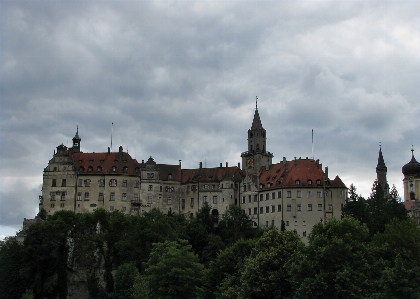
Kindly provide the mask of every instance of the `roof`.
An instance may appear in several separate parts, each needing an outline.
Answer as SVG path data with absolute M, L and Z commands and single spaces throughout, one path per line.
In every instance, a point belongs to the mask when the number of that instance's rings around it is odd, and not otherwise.
M 236 166 L 234 167 L 223 167 L 209 168 L 187 169 L 182 169 L 182 179 L 181 183 L 185 184 L 186 183 L 213 182 L 219 182 L 225 179 L 230 179 L 234 181 L 241 181 L 245 176 L 244 172 Z
M 320 186 L 324 186 L 324 173 L 317 162 L 312 159 L 296 159 L 291 161 L 283 161 L 279 163 L 271 165 L 268 170 L 264 167 L 261 168 L 260 173 L 260 180 L 261 190 L 267 190 L 281 188 L 296 188 L 298 184 L 299 188 L 304 188 Z M 329 187 L 340 188 L 346 188 L 346 186 L 337 175 L 330 183 Z

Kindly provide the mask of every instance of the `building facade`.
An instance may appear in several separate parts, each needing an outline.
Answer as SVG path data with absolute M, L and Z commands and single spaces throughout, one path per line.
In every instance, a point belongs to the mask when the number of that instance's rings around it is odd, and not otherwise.
M 402 167 L 402 172 L 404 176 L 403 182 L 404 190 L 404 204 L 411 216 L 417 223 L 420 228 L 420 163 L 415 160 L 414 153 L 414 148 L 411 149 L 412 157 L 410 161 Z
M 151 156 L 147 161 L 138 162 L 120 147 L 117 153 L 109 151 L 98 153 L 84 153 L 80 150 L 81 140 L 77 129 L 71 149 L 60 144 L 44 170 L 42 194 L 39 205 L 50 215 L 59 210 L 70 210 L 76 213 L 89 213 L 100 207 L 109 211 L 118 210 L 129 215 L 139 215 L 154 208 L 167 212 L 173 212 L 193 216 L 207 201 L 211 206 L 212 217 L 215 224 L 226 209 L 232 204 L 240 206 L 249 217 L 254 226 L 274 226 L 280 228 L 283 221 L 286 229 L 293 229 L 305 239 L 314 225 L 319 222 L 324 223 L 333 217 L 341 218 L 341 208 L 345 203 L 348 189 L 338 176 L 330 181 L 327 167 L 323 170 L 319 160 L 295 158 L 288 161 L 284 158 L 278 163 L 273 163 L 273 154 L 267 150 L 267 137 L 256 106 L 253 121 L 247 135 L 248 146 L 246 151 L 241 154 L 242 165 L 232 166 L 222 165 L 212 168 L 202 167 L 202 162 L 196 169 L 182 169 L 181 159 L 176 165 L 157 164 Z

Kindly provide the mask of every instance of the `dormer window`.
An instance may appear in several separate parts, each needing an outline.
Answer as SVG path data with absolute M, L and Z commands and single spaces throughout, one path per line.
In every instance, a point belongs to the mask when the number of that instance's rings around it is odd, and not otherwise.
M 316 181 L 317 185 L 321 185 L 321 180 L 317 179 L 319 180 Z
M 312 180 L 309 179 L 307 182 L 308 185 L 312 185 Z
M 97 172 L 102 172 L 102 167 L 100 166 L 97 167 Z
M 168 180 L 172 180 L 172 174 L 168 174 Z
M 116 172 L 116 166 L 112 166 L 112 172 Z
M 81 173 L 85 172 L 84 171 L 84 167 L 82 166 L 80 166 L 79 171 Z
M 126 167 L 123 167 L 123 173 L 127 174 L 128 172 L 128 167 L 124 166 Z
M 93 159 L 90 159 L 89 162 L 92 163 L 93 163 Z
M 296 185 L 300 185 L 300 180 L 296 180 L 295 183 Z
M 91 166 L 88 167 L 88 172 L 92 172 L 93 171 L 93 167 Z

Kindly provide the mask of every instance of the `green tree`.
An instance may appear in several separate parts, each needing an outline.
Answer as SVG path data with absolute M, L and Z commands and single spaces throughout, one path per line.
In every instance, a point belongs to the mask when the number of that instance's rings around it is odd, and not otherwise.
M 252 249 L 255 245 L 255 239 L 241 239 L 236 242 L 219 253 L 216 259 L 210 263 L 209 268 L 205 270 L 205 283 L 204 287 L 203 298 L 213 299 L 214 298 L 236 298 L 240 285 L 240 277 L 239 273 L 243 266 L 244 259 L 250 255 Z
M 177 242 L 173 241 L 167 241 L 155 244 L 148 260 L 144 274 L 144 283 L 147 287 L 147 298 L 152 299 L 177 298 L 197 298 L 201 290 L 203 273 L 203 266 L 199 263 L 197 255 L 192 252 L 191 247 L 184 239 Z
M 259 298 L 284 298 L 291 295 L 292 287 L 289 281 L 291 275 L 285 267 L 293 252 L 302 252 L 304 245 L 299 236 L 294 231 L 284 231 L 280 232 L 274 228 L 264 233 L 262 237 L 257 240 L 254 248 L 250 256 L 245 259 L 243 267 L 239 274 L 241 283 L 239 293 L 239 297 L 252 299 Z
M 358 221 L 353 218 L 348 217 L 339 221 L 334 218 L 329 221 L 325 224 L 319 223 L 315 225 L 309 237 L 309 244 L 303 251 L 299 251 L 293 254 L 293 257 L 287 266 L 291 275 L 291 279 L 294 289 L 294 298 L 363 298 L 369 289 L 370 281 L 370 263 L 371 259 L 367 244 L 369 237 L 369 232 L 366 225 L 360 225 Z
M 125 263 L 118 267 L 115 273 L 115 277 L 114 282 L 115 280 L 114 294 L 113 299 L 128 299 L 133 298 L 133 286 L 136 278 L 139 273 L 137 269 L 133 264 L 129 263 Z
M 2 290 L 0 293 L 0 298 L 3 299 L 9 298 L 12 299 L 19 299 L 25 291 L 25 282 L 20 276 L 20 270 L 24 265 L 24 247 L 17 242 L 16 238 L 8 238 L 0 248 L 0 290 Z
M 252 227 L 251 221 L 249 218 L 239 206 L 234 205 L 230 205 L 223 215 L 218 227 L 219 234 L 227 246 L 234 243 L 241 238 L 245 238 L 245 239 L 254 237 L 259 230 Z

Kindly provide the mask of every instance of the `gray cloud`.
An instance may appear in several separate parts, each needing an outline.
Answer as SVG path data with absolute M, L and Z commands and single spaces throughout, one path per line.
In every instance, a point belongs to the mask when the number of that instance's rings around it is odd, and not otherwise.
M 84 151 L 106 151 L 110 145 L 111 123 L 114 123 L 113 144 L 115 150 L 120 144 L 140 161 L 152 155 L 158 163 L 176 163 L 182 158 L 184 167 L 196 167 L 201 160 L 211 167 L 226 161 L 233 165 L 240 161 L 240 153 L 246 149 L 246 133 L 252 122 L 256 94 L 259 98 L 259 111 L 268 135 L 267 149 L 274 153 L 276 159 L 312 156 L 311 129 L 315 132 L 315 157 L 330 168 L 330 173 L 339 175 L 348 186 L 353 182 L 366 197 L 375 178 L 379 140 L 382 142 L 390 183 L 395 184 L 402 195 L 401 166 L 409 161 L 411 145 L 420 148 L 419 121 L 420 28 L 419 3 L 413 1 L 393 2 L 347 2 L 197 1 L 177 2 L 165 1 L 96 2 L 1 1 L 1 58 L 0 167 L 2 182 L 0 226 L 16 226 L 25 217 L 34 217 L 43 170 L 58 144 L 69 145 L 78 125 Z

